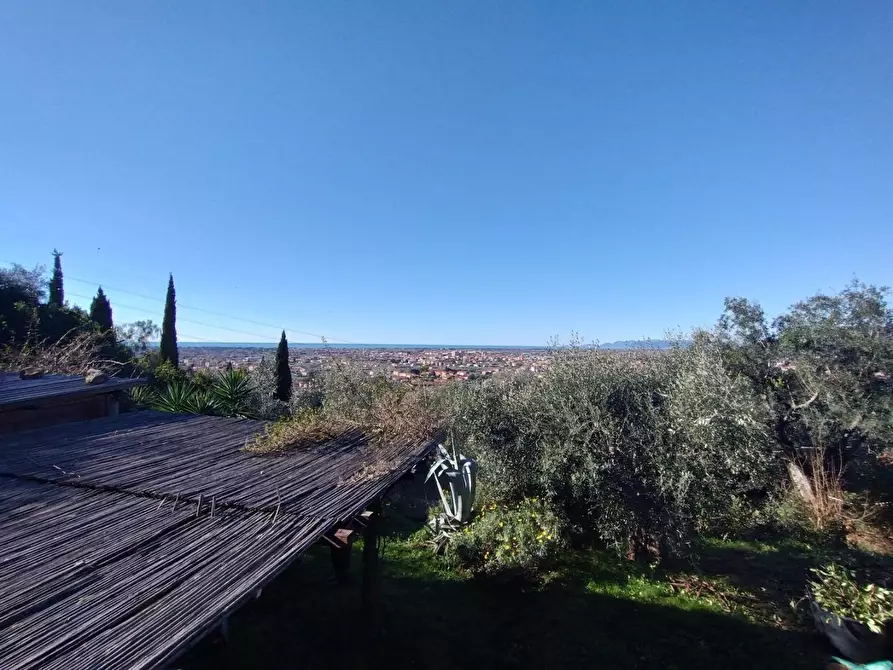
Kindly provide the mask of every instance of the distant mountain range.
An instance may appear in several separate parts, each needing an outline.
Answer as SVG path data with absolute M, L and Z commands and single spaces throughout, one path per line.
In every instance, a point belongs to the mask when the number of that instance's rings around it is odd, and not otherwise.
M 607 343 L 600 343 L 598 348 L 605 349 L 671 349 L 675 343 L 667 340 L 626 340 L 624 341 L 618 341 Z

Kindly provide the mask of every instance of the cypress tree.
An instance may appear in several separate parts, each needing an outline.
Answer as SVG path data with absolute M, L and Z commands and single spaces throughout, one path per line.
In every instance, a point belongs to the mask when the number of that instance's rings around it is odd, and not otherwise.
M 178 367 L 178 363 L 179 359 L 178 355 L 176 329 L 176 298 L 173 278 L 171 273 L 169 277 L 160 342 L 160 362 L 169 361 L 174 367 Z
M 90 310 L 91 319 L 100 326 L 101 330 L 105 332 L 111 331 L 113 326 L 112 313 L 112 309 L 109 301 L 104 293 L 102 288 L 99 287 L 96 295 L 91 303 Z
M 285 332 L 283 329 L 276 355 L 275 375 L 276 387 L 274 397 L 283 402 L 289 402 L 292 396 L 292 378 L 289 363 L 289 359 L 288 344 Z
M 49 295 L 48 304 L 57 307 L 62 307 L 64 304 L 63 275 L 62 271 L 61 260 L 62 253 L 55 249 L 53 250 L 54 264 L 52 275 L 49 284 Z

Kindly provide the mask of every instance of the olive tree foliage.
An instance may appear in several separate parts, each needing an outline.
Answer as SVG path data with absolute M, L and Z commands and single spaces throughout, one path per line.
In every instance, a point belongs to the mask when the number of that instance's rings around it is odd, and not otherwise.
M 278 383 L 277 366 L 274 361 L 263 358 L 251 373 L 254 390 L 249 404 L 255 416 L 268 420 L 276 420 L 287 416 L 289 412 L 289 403 L 278 399 L 277 394 Z
M 398 382 L 377 371 L 372 371 L 345 361 L 338 361 L 322 373 L 319 385 L 321 408 L 324 417 L 342 424 L 353 424 L 362 428 L 369 434 L 382 439 L 407 439 L 422 440 L 429 439 L 441 430 L 446 409 L 444 394 L 437 389 L 412 386 Z
M 778 442 L 791 458 L 802 457 L 804 451 L 823 450 L 839 461 L 848 461 L 863 451 L 888 442 L 893 438 L 893 384 L 893 313 L 888 304 L 889 290 L 854 281 L 837 295 L 819 294 L 797 303 L 769 324 L 759 304 L 740 298 L 727 299 L 725 311 L 714 333 L 729 371 L 747 378 L 769 412 L 769 426 Z
M 30 270 L 14 263 L 10 268 L 0 268 L 0 346 L 7 346 L 16 351 L 24 346 L 35 347 L 50 346 L 78 334 L 92 332 L 93 326 L 88 314 L 78 307 L 60 306 L 47 301 L 47 283 L 42 265 Z
M 4 308 L 20 301 L 32 307 L 46 299 L 46 288 L 44 276 L 45 270 L 44 266 L 37 266 L 30 270 L 19 264 L 14 264 L 8 268 L 0 268 L 0 294 L 3 298 L 4 302 L 0 304 Z
M 744 380 L 727 373 L 719 347 L 707 337 L 696 337 L 692 345 L 663 352 L 616 353 L 584 348 L 577 345 L 556 349 L 552 368 L 542 375 L 493 380 L 457 390 L 454 431 L 480 463 L 480 471 L 490 497 L 512 503 L 528 497 L 544 497 L 566 518 L 575 534 L 594 537 L 626 554 L 678 552 L 699 526 L 720 520 L 729 512 L 737 495 L 771 485 L 778 475 L 778 459 L 766 429 L 765 409 Z
M 31 270 L 15 263 L 9 268 L 0 268 L 0 337 L 4 343 L 11 341 L 25 341 L 33 312 L 46 297 L 46 283 L 44 277 L 45 268 L 38 266 Z
M 116 332 L 116 338 L 126 346 L 136 355 L 145 354 L 148 350 L 149 342 L 158 337 L 160 333 L 160 329 L 155 323 L 150 320 L 143 320 L 130 323 L 126 323 L 114 327 Z

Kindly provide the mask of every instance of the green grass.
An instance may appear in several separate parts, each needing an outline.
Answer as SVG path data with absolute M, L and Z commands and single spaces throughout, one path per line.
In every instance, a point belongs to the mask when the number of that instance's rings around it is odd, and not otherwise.
M 317 547 L 230 620 L 231 642 L 209 637 L 178 666 L 192 670 L 243 668 L 451 668 L 458 666 L 508 668 L 817 668 L 830 657 L 830 649 L 807 627 L 798 623 L 787 603 L 802 594 L 806 569 L 823 556 L 801 542 L 778 544 L 708 541 L 698 548 L 699 564 L 683 563 L 649 567 L 622 560 L 602 551 L 568 552 L 561 563 L 535 583 L 516 578 L 476 577 L 451 568 L 424 543 L 424 535 L 405 522 L 391 518 L 383 559 L 384 614 L 378 626 L 364 619 L 360 605 L 360 546 L 354 549 L 352 586 L 335 586 L 326 547 Z

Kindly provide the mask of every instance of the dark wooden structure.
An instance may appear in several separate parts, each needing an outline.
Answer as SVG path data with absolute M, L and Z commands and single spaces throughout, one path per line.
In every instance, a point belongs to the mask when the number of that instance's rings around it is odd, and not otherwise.
M 37 379 L 20 379 L 18 374 L 0 373 L 0 433 L 43 427 L 57 424 L 116 415 L 118 411 L 119 397 L 122 392 L 147 382 L 142 379 L 111 378 L 100 384 L 88 385 L 83 376 L 61 375 L 46 375 Z
M 330 442 L 277 455 L 255 455 L 244 450 L 245 441 L 263 428 L 263 423 L 248 420 L 138 412 L 107 418 L 0 436 L 0 666 L 4 669 L 163 668 L 204 634 L 227 621 L 228 616 L 323 536 L 346 539 L 339 529 L 370 524 L 370 516 L 360 516 L 431 450 L 430 442 L 412 442 L 372 445 L 359 433 L 346 434 Z M 373 597 L 378 587 L 376 574 L 366 578 Z

